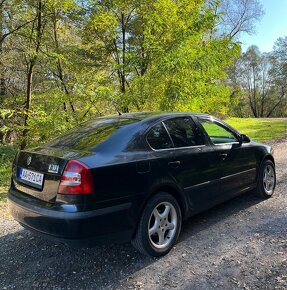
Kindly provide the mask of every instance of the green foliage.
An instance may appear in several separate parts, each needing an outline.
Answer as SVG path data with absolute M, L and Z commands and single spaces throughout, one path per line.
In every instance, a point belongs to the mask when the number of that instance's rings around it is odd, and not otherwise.
M 0 203 L 6 199 L 8 187 L 10 184 L 12 168 L 12 162 L 14 158 L 17 151 L 16 147 L 14 146 L 6 146 L 0 145 Z
M 17 144 L 27 140 L 30 147 L 39 144 L 92 117 L 119 112 L 138 111 L 190 111 L 205 112 L 221 116 L 240 111 L 243 117 L 241 102 L 247 103 L 241 93 L 241 87 L 237 85 L 238 94 L 234 94 L 233 88 L 226 81 L 226 68 L 231 66 L 239 55 L 240 47 L 227 35 L 214 33 L 223 17 L 216 12 L 220 1 L 217 1 L 193 0 L 149 0 L 145 1 L 133 0 L 100 1 L 52 0 L 43 1 L 39 0 L 19 1 L 13 0 L 3 6 L 5 11 L 1 20 L 4 25 L 0 32 L 7 31 L 12 32 L 1 44 L 0 78 L 4 79 L 7 93 L 0 96 L 0 136 L 3 143 L 16 140 Z M 18 27 L 17 32 L 13 31 L 13 27 Z M 29 79 L 29 67 L 32 71 Z M 31 88 L 28 79 L 32 82 Z
M 161 110 L 192 111 L 201 111 L 213 113 L 216 107 L 224 114 L 228 100 L 228 91 L 221 81 L 225 76 L 224 68 L 229 64 L 231 57 L 236 51 L 236 47 L 226 39 L 216 39 L 211 37 L 207 37 L 209 30 L 213 27 L 215 20 L 214 16 L 210 10 L 205 10 L 205 13 L 198 13 L 202 8 L 201 3 L 196 5 L 187 1 L 184 8 L 176 6 L 171 9 L 167 9 L 168 13 L 161 23 L 170 24 L 164 31 L 165 32 L 164 39 L 162 30 L 158 31 L 161 37 L 152 38 L 153 55 L 154 61 L 149 72 L 148 80 L 154 82 L 148 87 L 152 87 L 156 90 L 153 97 L 153 90 L 149 95 L 154 98 L 159 97 L 158 103 Z M 152 15 L 150 21 L 155 20 Z M 157 21 L 154 26 L 158 26 Z
M 100 49 L 101 55 L 109 65 L 114 76 L 118 75 L 119 89 L 114 88 L 114 99 L 118 108 L 125 107 L 138 110 L 152 109 L 157 110 L 173 110 L 214 112 L 215 106 L 220 107 L 218 114 L 225 114 L 227 110 L 229 92 L 222 82 L 225 76 L 224 68 L 232 61 L 232 57 L 238 54 L 238 47 L 226 38 L 215 38 L 210 33 L 217 21 L 217 17 L 210 8 L 204 6 L 204 1 L 184 1 L 176 2 L 169 0 L 161 0 L 159 1 L 119 1 L 111 3 L 110 1 L 93 2 L 93 12 L 86 26 L 85 35 L 86 42 L 93 51 Z M 125 31 L 129 33 L 124 36 Z

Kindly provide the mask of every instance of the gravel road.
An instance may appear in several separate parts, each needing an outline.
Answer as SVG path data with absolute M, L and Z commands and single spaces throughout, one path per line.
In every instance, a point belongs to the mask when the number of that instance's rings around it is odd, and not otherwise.
M 33 236 L 12 220 L 7 213 L 5 206 L 1 208 L 0 221 L 0 289 L 201 289 L 287 289 L 287 138 L 271 143 L 275 151 L 277 178 L 277 188 L 274 196 L 268 200 L 260 200 L 249 193 L 234 199 L 224 204 L 191 218 L 184 223 L 182 233 L 177 244 L 167 256 L 158 259 L 145 257 L 135 251 L 130 244 L 103 246 L 90 249 L 71 249 L 64 245 L 51 242 Z

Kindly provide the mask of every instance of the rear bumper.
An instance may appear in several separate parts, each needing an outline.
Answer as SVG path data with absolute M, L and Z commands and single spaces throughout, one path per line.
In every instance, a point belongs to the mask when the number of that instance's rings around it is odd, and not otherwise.
M 8 196 L 9 210 L 14 219 L 26 228 L 35 233 L 50 239 L 55 240 L 69 244 L 73 246 L 87 246 L 111 242 L 127 241 L 131 240 L 134 230 L 134 228 L 129 217 L 129 211 L 131 207 L 131 203 L 125 203 L 94 210 L 80 212 L 73 210 L 76 208 L 72 205 L 65 205 L 61 207 L 54 207 L 44 202 L 37 201 L 38 204 L 29 202 L 23 198 L 14 190 L 10 190 Z

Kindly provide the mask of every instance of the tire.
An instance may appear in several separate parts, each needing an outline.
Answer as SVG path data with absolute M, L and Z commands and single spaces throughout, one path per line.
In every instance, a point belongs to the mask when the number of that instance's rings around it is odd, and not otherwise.
M 170 194 L 163 192 L 159 192 L 149 200 L 142 213 L 134 239 L 132 241 L 133 246 L 140 252 L 145 255 L 156 257 L 166 255 L 171 249 L 176 242 L 180 233 L 182 220 L 181 210 L 175 198 Z
M 261 165 L 259 172 L 257 186 L 255 190 L 256 193 L 259 197 L 264 198 L 270 198 L 273 194 L 275 189 L 276 183 L 276 177 L 275 166 L 273 162 L 269 160 L 264 160 Z

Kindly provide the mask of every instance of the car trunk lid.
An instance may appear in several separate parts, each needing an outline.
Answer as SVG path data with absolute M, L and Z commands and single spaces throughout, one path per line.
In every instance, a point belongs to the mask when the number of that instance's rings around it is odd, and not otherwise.
M 68 161 L 72 159 L 77 159 L 87 155 L 90 155 L 91 153 L 76 152 L 59 148 L 45 147 L 40 147 L 30 151 L 20 151 L 16 157 L 13 166 L 13 183 L 16 189 L 26 194 L 47 202 L 54 203 L 56 199 L 58 188 L 60 182 L 61 176 Z

